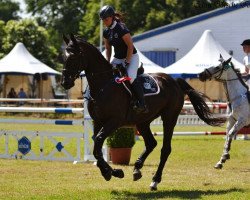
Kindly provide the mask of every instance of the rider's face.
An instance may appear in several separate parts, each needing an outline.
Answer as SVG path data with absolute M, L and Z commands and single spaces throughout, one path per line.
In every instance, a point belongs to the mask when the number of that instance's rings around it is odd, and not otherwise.
M 246 54 L 250 53 L 250 45 L 243 45 L 243 49 L 244 53 L 248 53 Z
M 112 17 L 108 17 L 102 20 L 106 27 L 109 27 L 112 23 L 113 18 Z

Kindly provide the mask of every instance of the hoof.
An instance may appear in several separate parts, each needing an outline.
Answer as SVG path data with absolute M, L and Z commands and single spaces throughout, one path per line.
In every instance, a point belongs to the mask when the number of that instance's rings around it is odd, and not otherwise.
M 157 187 L 158 183 L 156 182 L 152 182 L 150 185 L 150 190 L 152 191 L 156 191 L 157 189 Z
M 108 170 L 104 173 L 103 171 L 102 176 L 106 179 L 104 180 L 109 181 L 111 179 L 112 175 L 112 174 L 111 170 Z
M 112 171 L 112 175 L 115 177 L 120 178 L 124 178 L 124 174 L 123 170 L 119 169 L 115 169 Z
M 217 163 L 214 167 L 216 169 L 222 169 L 223 165 L 221 163 Z
M 134 170 L 133 175 L 133 181 L 137 181 L 138 180 L 142 177 L 142 175 L 140 171 L 141 170 Z

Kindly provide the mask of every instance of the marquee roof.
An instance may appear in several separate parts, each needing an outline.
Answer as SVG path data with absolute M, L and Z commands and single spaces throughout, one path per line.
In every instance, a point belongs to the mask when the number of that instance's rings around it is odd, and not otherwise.
M 49 75 L 53 75 L 60 74 L 59 72 L 51 68 L 37 59 L 29 53 L 29 52 L 24 45 L 25 44 L 18 42 L 15 46 L 10 52 L 10 53 L 0 60 L 0 74 L 22 74 L 33 75 L 37 73 L 39 74 L 43 74 L 44 73 Z
M 197 74 L 203 71 L 204 69 L 209 67 L 218 65 L 220 63 L 219 60 L 220 54 L 222 55 L 225 60 L 231 57 L 229 54 L 220 44 L 215 38 L 210 30 L 209 30 L 204 31 L 204 32 L 199 40 L 191 50 L 183 57 L 179 60 L 163 70 L 164 72 L 173 76 L 174 77 L 181 77 L 185 78 L 192 77 L 197 77 Z M 232 58 L 232 61 L 236 68 L 239 68 L 242 73 L 245 69 L 245 66 L 236 60 L 237 59 Z

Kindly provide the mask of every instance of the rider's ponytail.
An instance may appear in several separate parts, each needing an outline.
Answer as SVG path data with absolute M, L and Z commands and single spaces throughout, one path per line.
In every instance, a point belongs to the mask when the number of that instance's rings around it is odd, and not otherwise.
M 116 21 L 120 22 L 124 22 L 125 20 L 125 14 L 120 12 L 115 12 L 115 13 L 114 17 Z

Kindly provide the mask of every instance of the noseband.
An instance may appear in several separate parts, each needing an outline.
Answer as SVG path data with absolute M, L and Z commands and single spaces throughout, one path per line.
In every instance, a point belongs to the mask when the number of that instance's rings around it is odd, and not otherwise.
M 216 80 L 218 80 L 222 81 L 221 77 L 223 73 L 223 71 L 227 71 L 226 70 L 224 67 L 224 65 L 222 68 L 215 73 L 217 73 L 219 71 L 219 74 L 216 76 L 215 77 Z
M 79 77 L 81 72 L 83 71 L 82 69 L 86 64 L 86 63 L 82 61 L 87 59 L 84 59 L 84 54 L 79 48 L 77 53 L 68 53 L 67 48 L 66 51 L 66 60 L 65 65 L 66 67 L 68 62 L 69 62 L 73 63 L 66 69 L 64 68 L 62 71 L 63 76 L 67 75 L 70 79 L 75 80 Z M 73 66 L 75 67 L 72 67 Z
M 228 64 L 229 65 L 223 65 L 222 63 L 222 68 L 214 73 L 212 74 L 209 70 L 210 69 L 205 69 L 205 72 L 209 74 L 210 79 L 209 79 L 210 81 L 213 75 L 214 74 L 218 73 L 219 71 L 219 74 L 213 77 L 218 81 L 221 82 L 232 81 L 237 80 L 239 79 L 237 75 L 237 78 L 231 79 L 222 79 L 221 77 L 223 73 L 223 71 L 225 71 L 230 67 L 232 67 Z

